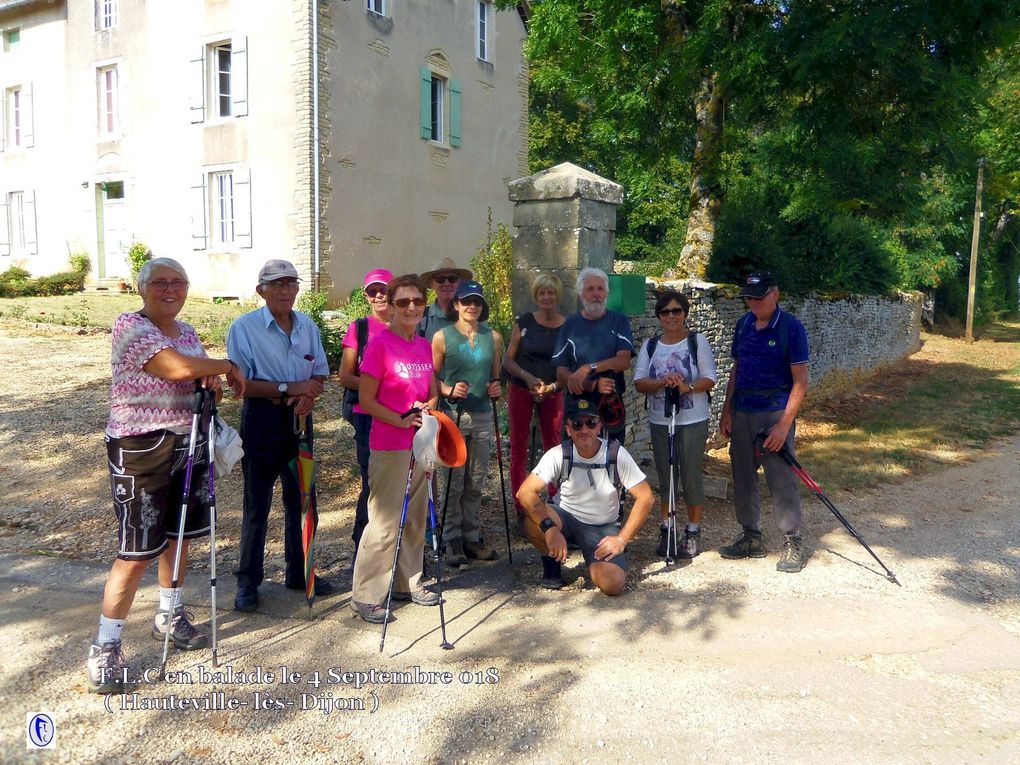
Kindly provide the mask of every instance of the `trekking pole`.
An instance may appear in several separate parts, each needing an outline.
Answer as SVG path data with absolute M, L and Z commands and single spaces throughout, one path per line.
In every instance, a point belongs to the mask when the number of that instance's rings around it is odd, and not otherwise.
M 884 570 L 886 578 L 897 585 L 902 586 L 894 574 L 882 561 L 831 500 L 817 482 L 815 482 L 807 472 L 790 452 L 785 442 L 783 447 L 777 452 L 815 496 L 826 506 L 843 526 L 864 548 Z M 762 440 L 762 445 L 768 432 L 763 430 L 758 433 L 755 441 Z
M 665 399 L 666 413 L 670 420 L 668 432 L 668 449 L 669 483 L 667 531 L 665 564 L 667 567 L 675 563 L 674 555 L 678 550 L 678 534 L 676 524 L 676 503 L 674 474 L 675 470 L 675 424 L 677 404 L 676 388 L 667 388 Z
M 405 491 L 399 523 L 391 574 L 390 582 L 387 594 L 379 653 L 383 652 L 391 611 L 392 597 L 402 541 L 407 516 L 412 478 L 416 462 L 412 450 L 405 487 Z
M 182 495 L 182 501 L 178 526 L 177 542 L 175 552 L 172 579 L 172 589 L 176 592 L 180 585 L 180 566 L 186 519 L 190 496 L 191 480 L 201 412 L 203 407 L 206 390 L 202 387 L 200 382 L 196 380 L 194 397 L 192 407 L 192 420 L 187 455 Z M 167 615 L 166 629 L 160 673 L 160 679 L 165 681 L 165 670 L 168 657 L 170 638 L 172 630 L 174 611 L 178 605 L 175 598 Z
M 439 529 L 441 548 L 445 553 L 445 528 L 450 490 L 452 479 L 453 467 L 449 467 L 447 473 L 446 480 L 446 484 L 444 488 L 444 500 L 441 519 Z M 463 403 L 462 399 L 457 399 L 456 414 L 457 412 L 456 424 L 459 432 L 463 411 Z M 461 383 L 467 381 L 457 381 Z M 437 566 L 439 565 L 437 559 Z
M 536 458 L 535 448 L 536 442 L 537 421 L 538 416 L 533 406 L 533 411 L 530 432 L 530 438 L 528 454 L 528 467 L 529 471 L 535 466 Z
M 431 481 L 432 477 L 430 473 L 426 478 L 428 498 L 429 522 L 432 530 L 433 544 L 433 550 L 435 562 L 434 568 L 435 572 L 436 590 L 439 600 L 439 611 L 442 640 L 440 647 L 445 650 L 452 650 L 455 646 L 447 641 L 446 625 L 441 577 L 439 532 L 437 528 L 437 518 Z
M 217 517 L 215 493 L 215 450 L 217 407 L 215 392 L 210 394 L 211 404 L 209 410 L 209 422 L 207 430 L 208 472 L 208 491 L 210 511 L 210 570 L 211 614 L 211 639 L 212 661 L 213 667 L 218 667 L 217 623 L 216 568 L 216 539 Z
M 501 497 L 505 524 L 506 538 L 508 553 L 508 566 L 512 566 L 512 550 L 508 509 L 505 485 L 505 475 L 501 443 L 501 433 L 498 414 L 497 404 L 498 396 L 490 398 L 492 407 L 497 450 L 498 464 L 500 476 Z M 489 382 L 499 382 L 498 377 Z

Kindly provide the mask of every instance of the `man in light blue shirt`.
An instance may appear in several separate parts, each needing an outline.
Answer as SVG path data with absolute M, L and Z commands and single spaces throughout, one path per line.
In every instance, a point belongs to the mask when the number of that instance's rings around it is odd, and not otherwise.
M 286 587 L 303 590 L 305 586 L 300 523 L 301 510 L 300 487 L 288 464 L 297 456 L 298 440 L 294 427 L 296 416 L 307 415 L 306 430 L 310 446 L 312 439 L 312 411 L 317 397 L 322 394 L 329 369 L 318 326 L 307 316 L 293 309 L 300 284 L 296 268 L 286 260 L 269 260 L 260 271 L 257 292 L 265 301 L 264 306 L 235 320 L 228 331 L 228 357 L 241 368 L 251 382 L 245 392 L 240 429 L 243 445 L 244 504 L 235 610 L 252 611 L 258 607 L 258 588 L 264 579 L 264 550 L 269 514 L 276 480 L 281 479 L 285 518 Z M 333 587 L 327 580 L 316 577 L 315 595 L 331 595 Z

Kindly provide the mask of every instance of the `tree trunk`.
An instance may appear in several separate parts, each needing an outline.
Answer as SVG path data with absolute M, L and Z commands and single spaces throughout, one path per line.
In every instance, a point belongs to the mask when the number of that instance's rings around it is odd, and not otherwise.
M 690 188 L 690 203 L 685 241 L 678 260 L 678 270 L 681 277 L 703 279 L 713 251 L 717 223 L 722 205 L 722 189 L 717 175 L 722 147 L 725 101 L 716 73 L 712 72 L 705 76 L 695 100 L 696 128 L 696 142 L 692 164 Z

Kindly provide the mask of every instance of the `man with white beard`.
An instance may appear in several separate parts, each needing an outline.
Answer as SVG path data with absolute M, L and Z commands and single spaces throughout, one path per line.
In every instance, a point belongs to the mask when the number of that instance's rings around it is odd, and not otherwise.
M 631 327 L 627 317 L 606 308 L 609 291 L 608 278 L 605 272 L 595 268 L 583 268 L 578 275 L 576 289 L 582 304 L 582 311 L 567 318 L 561 328 L 552 361 L 557 367 L 557 382 L 567 393 L 567 400 L 588 393 L 601 397 L 600 414 L 606 437 L 622 442 L 625 430 L 626 417 L 622 399 L 624 388 L 623 372 L 629 368 L 634 351 Z

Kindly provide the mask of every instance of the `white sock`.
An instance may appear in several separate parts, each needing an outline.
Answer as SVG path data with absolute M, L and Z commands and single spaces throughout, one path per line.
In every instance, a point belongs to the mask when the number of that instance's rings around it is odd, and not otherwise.
M 105 642 L 120 640 L 125 620 L 108 618 L 101 614 L 99 624 L 99 628 L 96 640 L 96 645 L 101 646 Z
M 693 533 L 697 533 L 700 529 L 700 525 L 698 523 L 688 522 L 687 526 L 687 530 Z
M 161 586 L 159 589 L 159 602 L 158 611 L 163 612 L 168 612 L 174 610 L 174 608 L 180 605 L 182 601 L 182 588 L 165 588 Z

